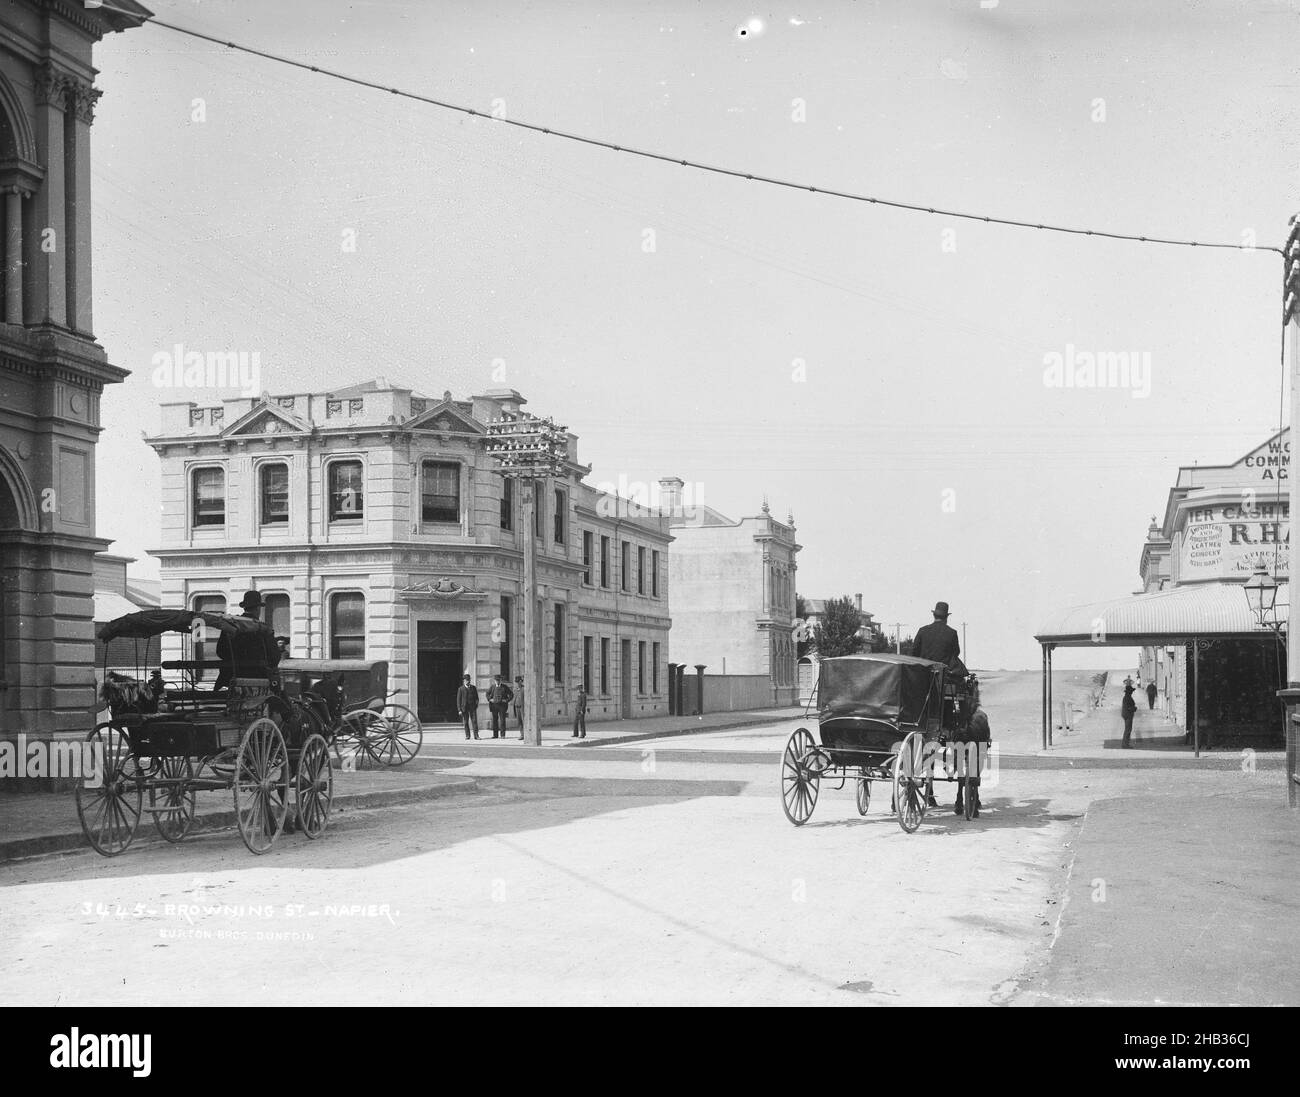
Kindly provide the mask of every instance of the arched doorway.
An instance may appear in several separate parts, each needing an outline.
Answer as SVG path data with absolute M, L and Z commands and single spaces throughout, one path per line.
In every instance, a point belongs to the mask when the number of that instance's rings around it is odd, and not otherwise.
M 816 684 L 817 676 L 817 664 L 812 656 L 804 656 L 798 660 L 798 702 L 799 706 L 805 706 L 811 701 Z

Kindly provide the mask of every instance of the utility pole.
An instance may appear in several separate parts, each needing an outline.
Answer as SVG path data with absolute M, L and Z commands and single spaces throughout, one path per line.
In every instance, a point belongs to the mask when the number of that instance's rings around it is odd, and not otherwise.
M 1290 218 L 1288 237 L 1284 250 L 1283 320 L 1287 335 L 1286 344 L 1290 390 L 1290 419 L 1289 448 L 1291 453 L 1300 453 L 1300 341 L 1300 213 Z M 1300 643 L 1292 643 L 1291 638 L 1300 635 L 1300 599 L 1295 598 L 1293 587 L 1289 602 L 1287 629 L 1287 683 L 1289 689 L 1300 689 Z M 1300 470 L 1293 461 L 1289 468 L 1289 512 L 1291 524 L 1295 522 L 1300 501 L 1300 485 L 1297 474 Z M 1300 575 L 1300 537 L 1290 537 L 1289 584 Z
M 962 638 L 961 646 L 965 664 L 969 669 L 970 665 L 969 653 L 967 645 L 966 632 L 966 622 L 961 622 Z
M 895 648 L 896 654 L 901 654 L 901 632 L 902 622 L 895 622 Z
M 546 476 L 563 474 L 568 453 L 567 427 L 526 414 L 508 415 L 488 425 L 488 452 L 498 462 L 498 474 L 513 479 L 519 484 L 522 506 L 520 535 L 525 539 L 522 554 L 522 577 L 525 697 L 523 718 L 525 739 L 535 745 L 541 746 L 541 719 L 544 697 L 536 600 L 537 595 L 535 526 L 537 509 L 537 493 Z

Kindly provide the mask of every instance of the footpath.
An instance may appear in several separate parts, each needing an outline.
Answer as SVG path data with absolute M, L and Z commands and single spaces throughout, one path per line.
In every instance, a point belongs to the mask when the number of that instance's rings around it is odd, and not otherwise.
M 467 764 L 466 749 L 490 758 L 494 749 L 520 745 L 518 727 L 511 727 L 505 739 L 492 740 L 490 728 L 480 728 L 480 741 L 466 742 L 460 725 L 433 725 L 425 727 L 421 754 L 402 768 L 372 768 L 366 763 L 344 768 L 334 759 L 334 814 L 474 792 L 477 779 L 453 771 Z M 90 848 L 78 822 L 73 792 L 0 794 L 0 863 L 40 854 Z M 586 739 L 572 739 L 570 727 L 543 727 L 543 748 L 599 746 L 791 721 L 799 714 L 793 707 L 784 709 L 594 722 L 588 725 Z M 235 817 L 232 791 L 198 793 L 194 833 L 235 826 Z M 161 841 L 148 814 L 144 813 L 135 841 Z M 455 758 L 438 758 L 439 748 L 457 747 Z

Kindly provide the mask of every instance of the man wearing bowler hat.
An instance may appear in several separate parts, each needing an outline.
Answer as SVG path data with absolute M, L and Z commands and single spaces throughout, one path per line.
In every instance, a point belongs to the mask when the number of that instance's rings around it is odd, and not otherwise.
M 941 601 L 936 604 L 933 613 L 934 620 L 919 629 L 915 635 L 912 652 L 915 657 L 935 661 L 961 674 L 967 673 L 959 661 L 960 645 L 957 632 L 948 625 L 949 605 Z M 933 792 L 933 780 L 927 780 L 926 795 L 928 807 L 938 807 Z
M 950 666 L 960 654 L 960 645 L 957 632 L 946 623 L 950 613 L 948 603 L 940 601 L 936 605 L 933 612 L 934 620 L 917 631 L 913 645 L 913 656 L 942 663 L 946 666 Z
M 272 628 L 261 622 L 261 627 L 254 632 L 230 634 L 222 633 L 217 639 L 216 654 L 221 666 L 213 689 L 225 688 L 235 678 L 273 678 L 282 655 Z M 260 614 L 265 602 L 257 590 L 248 590 L 242 597 L 240 603 L 244 617 L 260 622 Z

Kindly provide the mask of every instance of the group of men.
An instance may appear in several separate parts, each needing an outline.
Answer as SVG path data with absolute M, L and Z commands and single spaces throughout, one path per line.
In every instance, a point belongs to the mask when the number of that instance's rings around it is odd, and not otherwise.
M 522 676 L 516 676 L 514 688 L 505 682 L 503 674 L 497 673 L 487 691 L 487 698 L 492 728 L 492 738 L 506 738 L 506 726 L 510 707 L 513 702 L 520 740 L 524 739 L 523 728 L 524 683 Z M 466 674 L 457 692 L 456 706 L 458 714 L 462 719 L 466 739 L 479 739 L 478 708 L 480 701 L 479 692 L 470 675 Z
M 492 738 L 506 738 L 507 713 L 512 703 L 518 726 L 520 740 L 524 739 L 523 723 L 524 681 L 522 676 L 516 676 L 514 689 L 504 681 L 504 675 L 498 673 L 488 688 L 486 697 L 492 722 Z M 457 711 L 462 720 L 466 740 L 479 740 L 478 716 L 479 692 L 471 676 L 466 674 L 457 693 Z M 586 739 L 586 711 L 588 696 L 584 687 L 580 687 L 575 704 L 572 737 Z

